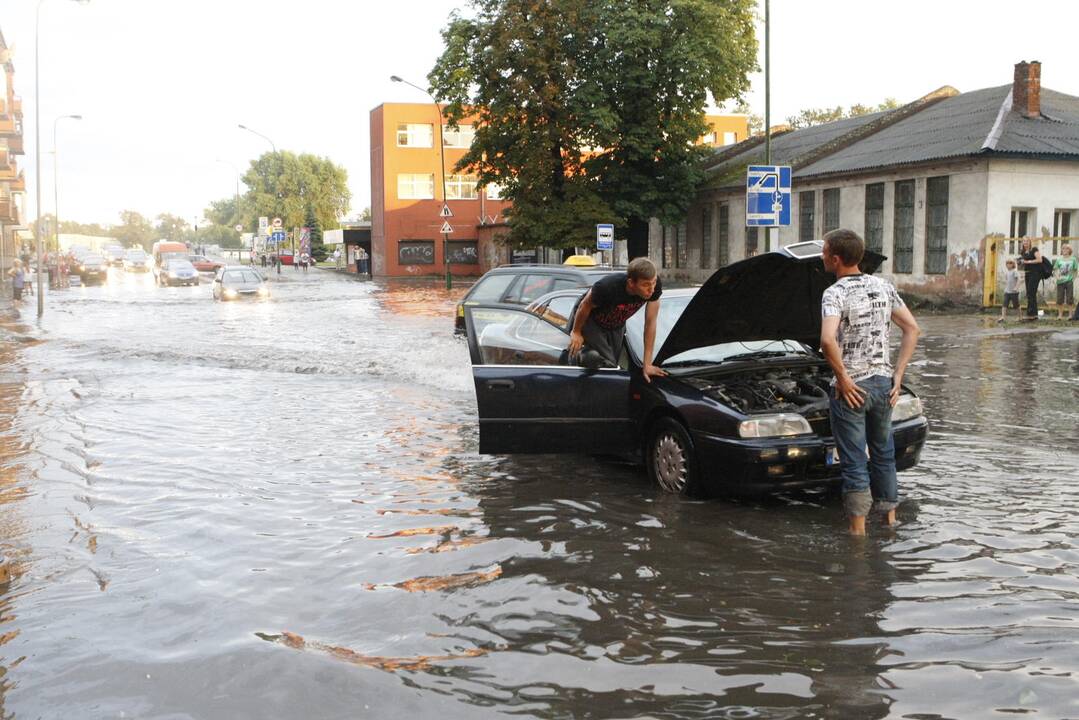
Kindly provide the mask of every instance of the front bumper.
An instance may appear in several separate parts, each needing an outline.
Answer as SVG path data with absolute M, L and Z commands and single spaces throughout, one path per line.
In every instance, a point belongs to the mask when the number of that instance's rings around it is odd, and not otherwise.
M 717 436 L 700 432 L 692 432 L 704 489 L 718 493 L 757 494 L 805 488 L 838 487 L 840 483 L 840 465 L 827 462 L 836 443 L 832 437 L 811 436 L 761 439 L 741 439 Z M 924 416 L 892 424 L 897 471 L 909 469 L 918 463 L 928 433 L 928 424 Z

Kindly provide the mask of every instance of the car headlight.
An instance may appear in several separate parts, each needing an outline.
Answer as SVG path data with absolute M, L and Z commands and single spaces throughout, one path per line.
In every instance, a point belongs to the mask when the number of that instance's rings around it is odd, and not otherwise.
M 230 289 L 225 289 L 224 292 L 225 297 L 236 297 L 238 293 L 235 289 L 234 289 L 228 288 Z
M 902 394 L 895 405 L 892 410 L 892 422 L 900 422 L 923 415 L 923 407 L 920 399 L 914 395 L 908 394 Z
M 81 265 L 79 267 L 79 271 L 82 272 L 86 270 L 85 266 Z
M 176 272 L 174 272 L 171 271 L 167 273 L 170 278 L 177 278 L 178 276 Z
M 263 296 L 267 296 L 269 293 L 269 289 L 263 286 L 260 286 L 257 291 L 258 295 Z
M 812 429 L 807 420 L 801 415 L 789 413 L 758 416 L 752 419 L 743 421 L 739 425 L 739 435 L 743 438 L 756 438 L 790 436 L 806 434 L 812 434 Z

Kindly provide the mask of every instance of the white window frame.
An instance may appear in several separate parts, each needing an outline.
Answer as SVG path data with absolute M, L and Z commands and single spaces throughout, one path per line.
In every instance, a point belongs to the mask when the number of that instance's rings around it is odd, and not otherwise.
M 475 137 L 475 128 L 471 125 L 459 125 L 457 130 L 451 129 L 449 125 L 442 125 L 442 135 L 444 147 L 448 148 L 469 149 Z M 468 141 L 466 145 L 463 142 L 463 137 L 467 137 Z
M 484 188 L 486 198 L 492 200 L 502 200 L 502 189 L 500 185 L 496 183 L 488 183 Z
M 397 177 L 397 197 L 401 200 L 413 200 L 434 199 L 434 175 L 429 173 L 399 173 Z
M 429 148 L 433 147 L 433 125 L 429 123 L 398 123 L 396 135 L 398 147 L 419 148 Z
M 446 176 L 446 200 L 474 200 L 478 199 L 477 177 L 474 175 L 463 175 L 454 174 Z

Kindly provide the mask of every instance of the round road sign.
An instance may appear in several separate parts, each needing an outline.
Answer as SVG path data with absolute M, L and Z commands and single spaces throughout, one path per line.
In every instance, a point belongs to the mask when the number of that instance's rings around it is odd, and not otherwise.
M 242 232 L 243 228 L 243 226 L 242 224 L 238 224 L 235 226 L 235 230 L 238 232 Z
M 275 217 L 272 221 L 272 223 L 273 227 L 277 228 L 282 227 L 283 223 L 281 218 L 277 217 Z

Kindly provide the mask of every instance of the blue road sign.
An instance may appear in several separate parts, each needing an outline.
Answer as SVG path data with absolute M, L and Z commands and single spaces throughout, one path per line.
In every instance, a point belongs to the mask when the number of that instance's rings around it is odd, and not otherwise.
M 286 232 L 283 230 L 275 230 L 270 237 L 270 242 L 276 245 L 285 242 L 286 238 Z
M 614 250 L 614 224 L 597 224 L 597 250 L 601 251 Z
M 791 222 L 791 168 L 787 166 L 749 166 L 747 170 L 746 219 L 746 226 L 789 226 Z

